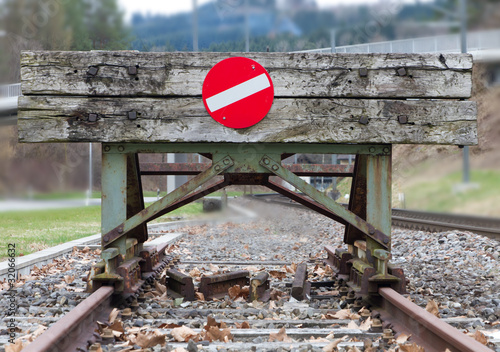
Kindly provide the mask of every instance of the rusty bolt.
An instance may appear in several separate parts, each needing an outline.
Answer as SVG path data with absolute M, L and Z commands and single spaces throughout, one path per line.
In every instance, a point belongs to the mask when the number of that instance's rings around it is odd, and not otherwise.
M 129 66 L 128 69 L 128 74 L 131 75 L 137 75 L 138 71 L 136 66 Z
M 88 69 L 87 74 L 93 76 L 94 76 L 98 73 L 99 69 L 98 67 L 92 66 Z
M 278 164 L 277 166 L 276 164 L 272 166 L 272 170 L 277 171 L 279 169 Z
M 103 242 L 109 242 L 109 236 L 105 235 L 107 236 L 104 236 L 103 240 L 105 241 Z
M 269 165 L 270 161 L 268 158 L 264 158 L 263 162 L 264 160 L 264 164 Z
M 123 229 L 121 228 L 120 228 L 116 231 L 120 234 L 123 233 Z
M 367 125 L 369 121 L 368 117 L 367 116 L 363 116 L 359 119 L 359 123 L 365 125 Z
M 124 146 L 119 146 L 118 149 L 119 152 L 123 152 L 124 150 Z
M 128 114 L 128 118 L 129 120 L 133 120 L 137 119 L 137 112 L 135 111 L 129 111 Z
M 385 243 L 383 244 L 388 244 L 389 240 L 388 238 L 384 238 L 383 242 Z
M 97 120 L 97 116 L 98 118 L 97 114 L 93 113 L 90 113 L 88 117 L 88 121 L 91 122 L 96 122 Z
M 398 117 L 398 121 L 400 124 L 404 124 L 408 123 L 408 116 L 404 115 L 399 115 Z
M 360 68 L 359 71 L 359 76 L 362 77 L 367 77 L 368 73 L 367 68 L 363 67 L 364 68 Z
M 370 228 L 369 230 L 369 234 L 372 235 L 374 235 L 375 231 L 373 228 Z
M 217 171 L 217 172 L 221 170 L 221 169 L 220 165 L 216 165 L 215 167 L 215 171 Z
M 407 74 L 407 73 L 406 69 L 402 67 L 403 68 L 399 68 L 397 71 L 397 74 L 400 76 L 406 76 Z

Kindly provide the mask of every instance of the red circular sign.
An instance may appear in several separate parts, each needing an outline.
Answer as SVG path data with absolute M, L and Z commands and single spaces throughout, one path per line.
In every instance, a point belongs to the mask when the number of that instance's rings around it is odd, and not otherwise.
M 227 127 L 234 128 L 246 128 L 255 125 L 264 118 L 269 111 L 273 102 L 274 92 L 273 84 L 271 78 L 266 70 L 260 64 L 253 60 L 242 57 L 233 57 L 224 60 L 216 64 L 208 73 L 203 83 L 202 94 L 204 104 L 211 117 L 218 122 Z

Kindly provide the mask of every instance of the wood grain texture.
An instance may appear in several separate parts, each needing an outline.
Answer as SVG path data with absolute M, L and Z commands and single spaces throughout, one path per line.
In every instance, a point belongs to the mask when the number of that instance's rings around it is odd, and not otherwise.
M 201 96 L 203 81 L 210 68 L 223 59 L 234 56 L 244 56 L 255 60 L 267 69 L 274 83 L 276 97 L 416 98 L 468 98 L 471 94 L 472 56 L 465 54 L 331 54 L 295 53 L 151 53 L 124 51 L 112 52 L 103 51 L 85 52 L 23 52 L 21 59 L 21 75 L 23 95 L 97 96 L 194 96 Z M 360 77 L 359 68 L 368 68 L 367 77 Z M 95 75 L 87 74 L 91 66 L 99 69 Z M 137 68 L 137 75 L 129 75 L 129 67 Z M 404 67 L 406 75 L 398 75 L 397 70 Z
M 227 128 L 214 121 L 207 113 L 200 98 L 111 98 L 36 96 L 20 97 L 18 118 L 19 138 L 22 142 L 134 142 L 146 143 L 187 142 L 218 142 L 251 143 L 271 142 L 284 143 L 331 143 L 444 144 L 469 145 L 477 144 L 477 120 L 476 103 L 467 101 L 425 100 L 327 99 L 302 99 L 276 98 L 268 115 L 258 124 L 246 129 L 235 129 Z M 88 122 L 88 113 L 99 114 L 96 122 Z M 130 121 L 126 115 L 131 111 L 137 112 L 138 118 Z M 369 118 L 366 125 L 359 122 L 362 117 Z M 408 123 L 400 124 L 398 117 L 406 118 Z

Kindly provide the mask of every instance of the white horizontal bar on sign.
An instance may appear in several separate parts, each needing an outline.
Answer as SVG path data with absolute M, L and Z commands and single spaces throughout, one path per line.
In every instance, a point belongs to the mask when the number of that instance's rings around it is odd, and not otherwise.
M 213 112 L 236 102 L 254 94 L 267 88 L 271 86 L 267 75 L 264 73 L 217 94 L 211 97 L 206 99 L 206 103 L 210 111 Z

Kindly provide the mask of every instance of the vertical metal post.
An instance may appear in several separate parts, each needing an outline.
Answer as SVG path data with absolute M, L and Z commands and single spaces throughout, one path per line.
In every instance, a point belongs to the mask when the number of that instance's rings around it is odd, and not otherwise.
M 92 143 L 89 143 L 89 188 L 87 194 L 86 205 L 88 206 L 90 203 L 90 199 L 92 198 L 93 180 L 93 162 L 92 147 Z
M 197 4 L 197 0 L 193 0 L 193 50 L 194 52 L 198 52 L 199 51 L 198 42 L 198 17 Z
M 122 153 L 111 153 L 103 152 L 102 157 L 102 171 L 101 182 L 102 186 L 101 221 L 101 233 L 105 234 L 126 220 L 127 216 L 127 155 Z M 120 253 L 125 255 L 126 251 L 125 244 L 125 237 L 122 241 L 118 239 L 117 243 L 120 248 Z M 107 148 L 103 143 L 103 151 Z
M 244 6 L 245 20 L 245 52 L 249 52 L 249 39 L 250 35 L 249 20 L 249 11 L 248 0 L 245 0 Z
M 467 0 L 460 0 L 460 10 L 461 32 L 461 53 L 467 53 Z M 463 151 L 463 183 L 470 183 L 470 171 L 469 150 L 469 146 L 464 146 Z
M 391 176 L 392 172 L 391 153 L 392 146 L 388 146 L 389 151 L 389 155 L 369 155 L 367 159 L 367 169 L 366 188 L 367 192 L 366 199 L 366 221 L 387 235 L 391 236 Z M 379 244 L 367 237 L 367 249 L 373 250 L 381 248 Z
M 331 29 L 330 32 L 331 49 L 331 53 L 336 53 L 336 31 L 335 29 Z

